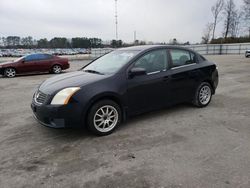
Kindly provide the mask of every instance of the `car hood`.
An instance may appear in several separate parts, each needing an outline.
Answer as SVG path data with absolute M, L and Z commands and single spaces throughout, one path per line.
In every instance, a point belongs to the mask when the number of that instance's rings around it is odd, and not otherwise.
M 102 75 L 84 72 L 82 71 L 77 71 L 75 72 L 67 73 L 56 76 L 53 77 L 46 80 L 40 85 L 39 90 L 44 93 L 47 94 L 51 95 L 60 90 L 69 87 L 81 87 L 88 84 L 96 81 L 101 80 L 107 77 L 106 75 Z
M 15 64 L 15 62 L 11 61 L 13 62 L 6 62 L 0 63 L 0 66 L 9 65 Z

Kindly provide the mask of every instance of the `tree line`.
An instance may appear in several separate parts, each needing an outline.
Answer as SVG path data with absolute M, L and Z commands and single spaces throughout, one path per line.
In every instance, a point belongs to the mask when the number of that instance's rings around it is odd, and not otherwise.
M 25 37 L 13 36 L 9 36 L 7 37 L 0 37 L 0 47 L 5 48 L 98 48 L 103 47 L 102 40 L 98 38 L 77 37 L 69 39 L 64 37 L 55 37 L 50 40 L 46 39 L 48 38 L 44 38 L 37 40 L 33 39 L 31 36 Z
M 239 8 L 237 8 L 234 2 L 234 0 L 217 0 L 215 4 L 211 7 L 211 12 L 213 17 L 212 21 L 206 24 L 203 34 L 202 39 L 202 43 L 231 43 L 246 42 L 250 42 L 250 0 L 243 0 L 243 6 Z M 216 38 L 215 34 L 218 24 L 223 24 L 221 25 L 223 29 L 221 32 L 221 35 Z

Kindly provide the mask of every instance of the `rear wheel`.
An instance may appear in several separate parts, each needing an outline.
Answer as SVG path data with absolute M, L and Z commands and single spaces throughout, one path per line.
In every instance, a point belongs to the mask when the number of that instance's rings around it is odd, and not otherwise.
M 6 68 L 4 71 L 4 76 L 9 77 L 7 78 L 12 78 L 16 76 L 16 70 L 13 68 Z
M 95 134 L 98 135 L 102 136 L 107 135 L 112 133 L 116 127 L 120 124 L 121 120 L 121 110 L 118 104 L 111 100 L 103 100 L 96 103 L 92 106 L 88 115 L 88 129 Z
M 207 106 L 210 102 L 212 98 L 212 89 L 211 85 L 207 82 L 202 82 L 198 87 L 195 93 L 194 100 L 193 99 L 193 104 L 198 107 L 203 107 Z
M 54 65 L 52 68 L 52 73 L 56 74 L 60 74 L 62 71 L 62 67 L 59 65 Z

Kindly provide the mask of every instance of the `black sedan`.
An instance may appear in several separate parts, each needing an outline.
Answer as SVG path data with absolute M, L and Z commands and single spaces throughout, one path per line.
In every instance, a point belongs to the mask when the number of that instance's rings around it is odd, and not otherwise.
M 188 49 L 174 46 L 164 46 L 144 46 L 124 48 L 116 50 L 93 61 L 78 71 L 65 74 L 53 77 L 43 82 L 35 93 L 31 105 L 35 118 L 43 125 L 56 128 L 80 126 L 86 125 L 89 130 L 98 135 L 105 135 L 109 134 L 123 121 L 132 116 L 183 102 L 190 102 L 198 107 L 204 107 L 209 104 L 218 84 L 218 73 L 216 65 L 195 52 Z

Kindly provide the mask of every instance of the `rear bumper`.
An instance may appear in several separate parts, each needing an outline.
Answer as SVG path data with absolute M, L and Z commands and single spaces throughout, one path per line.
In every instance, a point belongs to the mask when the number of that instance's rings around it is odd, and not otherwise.
M 58 106 L 50 105 L 38 105 L 33 102 L 31 105 L 31 110 L 32 108 L 34 118 L 41 124 L 48 127 L 55 128 L 79 127 L 82 126 L 81 115 L 81 110 L 76 106 L 78 105 L 62 105 Z
M 215 94 L 215 92 L 218 86 L 219 82 L 219 76 L 217 68 L 213 73 L 212 76 L 212 80 L 213 84 L 212 82 L 213 86 L 213 94 Z

